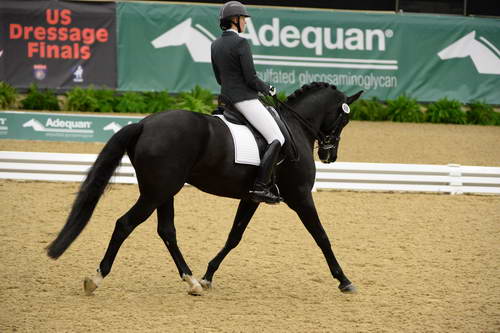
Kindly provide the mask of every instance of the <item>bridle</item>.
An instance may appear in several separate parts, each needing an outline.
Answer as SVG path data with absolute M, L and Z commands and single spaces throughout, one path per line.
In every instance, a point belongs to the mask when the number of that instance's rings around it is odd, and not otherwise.
M 333 124 L 326 130 L 315 130 L 307 120 L 305 119 L 296 111 L 290 106 L 284 102 L 280 101 L 276 96 L 273 96 L 273 100 L 275 104 L 283 107 L 292 112 L 290 112 L 308 131 L 312 135 L 314 139 L 318 141 L 319 149 L 324 150 L 330 152 L 335 149 L 337 149 L 340 138 L 340 133 L 343 128 L 349 121 L 349 116 L 350 110 L 349 106 L 345 103 L 342 104 L 342 111 L 337 118 Z
M 329 163 L 334 162 L 337 158 L 337 152 L 340 140 L 340 136 L 342 129 L 346 126 L 349 121 L 349 117 L 350 109 L 346 103 L 342 103 L 342 110 L 329 131 L 327 133 L 331 133 L 326 136 L 324 141 L 319 143 L 318 155 L 321 161 L 325 163 Z

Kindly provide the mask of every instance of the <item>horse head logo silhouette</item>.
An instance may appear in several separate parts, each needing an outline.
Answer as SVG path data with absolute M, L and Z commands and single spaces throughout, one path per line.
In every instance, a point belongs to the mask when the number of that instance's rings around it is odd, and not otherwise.
M 151 42 L 155 48 L 161 48 L 165 47 L 186 45 L 191 56 L 195 62 L 210 63 L 211 61 L 211 57 L 210 46 L 212 41 L 216 39 L 211 33 L 202 26 L 197 24 L 192 28 L 192 19 L 189 18 L 161 35 Z
M 480 37 L 480 41 L 475 39 L 476 32 L 472 31 L 466 35 L 442 50 L 437 55 L 443 60 L 455 58 L 460 58 L 471 57 L 472 60 L 477 71 L 482 74 L 500 74 L 500 51 L 490 42 L 485 37 Z
M 103 129 L 104 130 L 110 130 L 116 133 L 123 127 L 114 121 L 106 125 Z
M 38 121 L 32 118 L 32 119 L 28 121 L 21 126 L 26 127 L 31 127 L 36 131 L 45 131 L 45 128 L 43 124 L 42 124 Z

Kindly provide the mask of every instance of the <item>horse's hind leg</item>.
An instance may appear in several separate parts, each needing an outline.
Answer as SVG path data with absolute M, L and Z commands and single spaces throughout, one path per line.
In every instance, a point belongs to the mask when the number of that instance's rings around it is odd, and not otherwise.
M 193 277 L 190 269 L 185 261 L 181 252 L 177 244 L 176 233 L 174 222 L 174 199 L 172 196 L 167 202 L 158 207 L 157 211 L 158 219 L 158 226 L 157 230 L 159 235 L 162 239 L 171 255 L 182 279 L 188 283 L 189 285 L 188 293 L 192 295 L 200 295 L 202 291 L 202 288 L 199 282 Z
M 84 285 L 84 290 L 87 295 L 91 295 L 93 291 L 97 288 L 102 281 L 109 273 L 121 245 L 134 229 L 148 218 L 156 208 L 155 204 L 147 200 L 142 195 L 129 211 L 117 220 L 115 227 L 106 252 L 101 262 L 95 278 L 85 278 Z
M 259 204 L 252 201 L 241 200 L 232 227 L 225 245 L 222 249 L 209 263 L 205 274 L 200 282 L 205 289 L 207 289 L 211 287 L 213 276 L 216 271 L 219 267 L 221 263 L 231 250 L 237 246 L 241 240 L 243 234 L 255 212 Z

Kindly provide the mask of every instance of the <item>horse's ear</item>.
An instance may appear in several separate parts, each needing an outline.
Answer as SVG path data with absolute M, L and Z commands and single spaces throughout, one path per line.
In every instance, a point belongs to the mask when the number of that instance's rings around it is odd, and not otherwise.
M 362 90 L 356 93 L 356 94 L 351 96 L 347 98 L 347 104 L 350 104 L 357 100 L 361 95 L 364 91 Z

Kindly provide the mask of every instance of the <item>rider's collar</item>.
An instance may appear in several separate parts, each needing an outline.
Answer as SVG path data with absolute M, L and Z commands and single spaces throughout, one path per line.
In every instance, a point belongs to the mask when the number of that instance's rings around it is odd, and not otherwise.
M 239 35 L 238 31 L 234 29 L 228 29 L 225 31 L 228 31 L 236 33 L 238 35 Z

